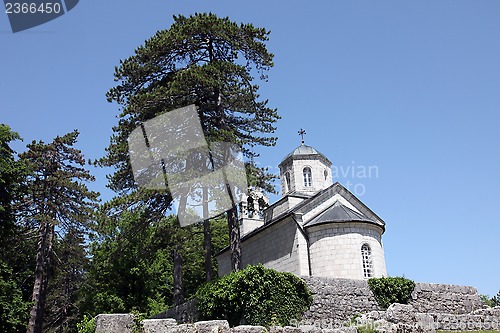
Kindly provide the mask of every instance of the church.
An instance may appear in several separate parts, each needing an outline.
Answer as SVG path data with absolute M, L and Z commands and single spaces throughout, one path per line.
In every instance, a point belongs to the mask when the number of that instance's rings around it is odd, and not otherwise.
M 303 140 L 301 145 L 285 156 L 279 165 L 282 198 L 270 206 L 269 200 L 259 189 L 254 189 L 242 198 L 240 205 L 240 226 L 243 266 L 260 263 L 267 267 L 301 276 L 356 279 L 387 276 L 382 238 L 386 223 L 359 199 L 338 182 L 333 183 L 330 160 L 313 147 L 305 145 Z M 217 256 L 219 275 L 224 275 L 231 271 L 230 259 L 231 255 L 229 248 L 225 248 Z

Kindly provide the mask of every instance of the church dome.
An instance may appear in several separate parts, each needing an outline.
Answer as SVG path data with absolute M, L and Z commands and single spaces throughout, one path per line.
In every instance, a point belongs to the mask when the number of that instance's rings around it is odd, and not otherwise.
M 317 155 L 328 161 L 328 159 L 321 153 L 316 149 L 313 147 L 303 144 L 302 144 L 296 148 L 291 152 L 287 155 L 285 157 L 282 161 L 281 163 L 282 163 L 286 160 L 291 157 L 304 157 L 313 155 Z

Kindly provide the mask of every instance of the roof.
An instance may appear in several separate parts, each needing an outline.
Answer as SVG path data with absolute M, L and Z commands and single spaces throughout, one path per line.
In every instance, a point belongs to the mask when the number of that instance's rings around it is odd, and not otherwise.
M 286 160 L 291 157 L 299 156 L 316 155 L 320 156 L 326 160 L 331 163 L 326 157 L 326 156 L 321 153 L 316 149 L 313 147 L 306 145 L 303 142 L 301 145 L 296 148 L 291 152 L 287 155 L 285 157 L 280 164 L 284 162 Z
M 315 225 L 326 223 L 330 223 L 349 222 L 362 222 L 375 223 L 375 221 L 355 211 L 344 205 L 340 201 L 336 201 L 334 204 L 309 222 L 305 224 L 305 227 L 309 227 Z

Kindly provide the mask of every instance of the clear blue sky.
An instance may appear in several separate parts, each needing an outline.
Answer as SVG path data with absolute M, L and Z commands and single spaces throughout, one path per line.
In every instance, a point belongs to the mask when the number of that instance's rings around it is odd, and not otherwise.
M 104 155 L 118 111 L 118 106 L 106 102 L 105 93 L 113 84 L 114 67 L 157 31 L 171 26 L 172 15 L 211 11 L 239 22 L 249 22 L 272 30 L 268 47 L 275 55 L 275 67 L 269 72 L 269 83 L 262 83 L 261 93 L 282 116 L 277 133 L 279 140 L 275 149 L 260 149 L 259 164 L 276 168 L 282 157 L 301 143 L 296 131 L 302 127 L 307 130 L 306 141 L 330 158 L 338 170 L 350 173 L 336 179 L 345 185 L 350 182 L 352 191 L 388 223 L 384 241 L 388 273 L 393 276 L 404 275 L 417 281 L 474 285 L 483 293 L 493 295 L 500 289 L 499 243 L 500 239 L 500 217 L 496 211 L 500 206 L 500 137 L 500 0 L 344 1 L 153 1 L 83 0 L 69 13 L 46 24 L 24 32 L 12 34 L 5 12 L 0 14 L 0 122 L 8 124 L 25 138 L 25 143 L 37 138 L 46 141 L 77 128 L 81 133 L 79 147 L 89 159 Z M 94 187 L 109 199 L 104 170 L 96 170 L 97 182 Z M 378 173 L 365 178 L 349 171 L 375 165 Z M 15 144 L 16 149 L 23 150 L 23 144 Z

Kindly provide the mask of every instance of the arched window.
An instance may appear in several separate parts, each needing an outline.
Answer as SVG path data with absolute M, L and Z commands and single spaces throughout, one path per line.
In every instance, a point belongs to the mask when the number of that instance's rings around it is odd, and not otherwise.
M 303 169 L 304 185 L 306 187 L 311 187 L 312 185 L 312 173 L 310 168 L 308 167 L 307 167 Z
M 367 244 L 363 244 L 361 248 L 361 252 L 362 258 L 363 268 L 364 278 L 369 278 L 373 277 L 373 267 L 371 255 L 371 249 L 369 245 Z
M 290 185 L 290 174 L 291 173 L 287 172 L 285 174 L 285 192 L 289 192 L 291 190 Z

